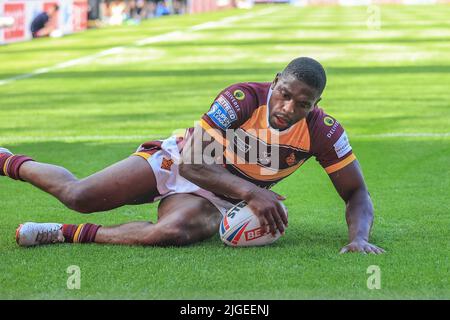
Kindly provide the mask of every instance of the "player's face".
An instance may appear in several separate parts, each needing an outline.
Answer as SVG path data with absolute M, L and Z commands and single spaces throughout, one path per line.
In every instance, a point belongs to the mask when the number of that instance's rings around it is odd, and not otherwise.
M 299 81 L 292 76 L 283 76 L 277 75 L 277 76 L 272 84 L 272 94 L 269 103 L 270 108 L 269 113 L 269 120 L 271 127 L 280 130 L 285 130 L 297 122 L 307 117 L 310 111 L 312 111 L 320 100 L 320 96 L 317 92 L 317 90 L 309 86 L 303 82 Z
M 56 15 L 57 11 L 57 8 L 55 7 L 51 7 L 47 13 L 50 17 L 51 16 Z

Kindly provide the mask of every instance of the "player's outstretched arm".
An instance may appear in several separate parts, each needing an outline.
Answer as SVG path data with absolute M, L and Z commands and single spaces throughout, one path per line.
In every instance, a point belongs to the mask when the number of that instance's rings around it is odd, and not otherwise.
M 382 249 L 368 242 L 373 220 L 373 205 L 363 177 L 361 169 L 357 160 L 355 160 L 345 167 L 329 175 L 337 191 L 346 204 L 346 219 L 349 230 L 349 243 L 341 249 L 340 253 L 352 252 L 356 252 L 380 254 L 386 252 Z
M 286 199 L 272 191 L 261 188 L 252 183 L 232 174 L 223 167 L 220 163 L 222 156 L 223 147 L 199 126 L 195 129 L 195 133 L 188 139 L 182 153 L 182 162 L 179 167 L 180 175 L 204 189 L 234 199 L 245 200 L 253 211 L 259 218 L 261 225 L 266 225 L 274 236 L 277 229 L 283 234 L 287 222 L 287 218 L 279 201 Z M 215 158 L 209 150 L 218 150 Z M 203 139 L 206 135 L 207 139 Z

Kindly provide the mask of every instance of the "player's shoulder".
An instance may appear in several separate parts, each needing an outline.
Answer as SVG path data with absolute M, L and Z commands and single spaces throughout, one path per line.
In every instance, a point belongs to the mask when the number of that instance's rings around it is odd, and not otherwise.
M 235 129 L 250 118 L 254 111 L 267 103 L 267 98 L 270 86 L 270 83 L 245 82 L 243 83 L 236 83 L 228 86 L 219 93 L 212 104 L 210 110 L 202 117 L 210 126 L 224 130 L 229 129 Z
M 267 104 L 268 93 L 270 88 L 270 83 L 258 82 L 243 82 L 233 84 L 224 89 L 215 99 L 215 104 L 225 110 L 231 110 L 236 113 L 237 117 L 243 121 L 247 120 L 255 110 L 262 106 Z
M 342 125 L 336 118 L 331 115 L 327 113 L 320 107 L 316 107 L 309 113 L 307 119 L 306 119 L 310 133 L 318 137 L 322 136 L 331 139 L 339 131 L 343 131 Z
M 321 108 L 318 107 L 311 111 L 307 118 L 308 128 L 310 133 L 311 145 L 311 150 L 316 154 L 320 154 L 328 151 L 329 149 L 334 148 L 339 156 L 347 152 L 351 149 L 347 135 L 341 123 L 334 117 L 327 113 Z
M 327 113 L 321 108 L 316 107 L 308 116 L 307 120 L 310 137 L 310 151 L 316 158 L 328 174 L 336 171 L 345 166 L 355 159 L 350 142 L 344 129 L 340 122 L 335 118 Z
M 235 105 L 250 103 L 257 105 L 257 106 L 262 105 L 267 103 L 267 98 L 271 82 L 242 82 L 230 85 L 222 91 L 220 95 L 230 101 Z

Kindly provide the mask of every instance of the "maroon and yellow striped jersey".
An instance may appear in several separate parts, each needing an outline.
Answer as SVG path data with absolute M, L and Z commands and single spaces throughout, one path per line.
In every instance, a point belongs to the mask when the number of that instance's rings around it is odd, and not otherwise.
M 234 84 L 222 91 L 216 98 L 212 104 L 210 110 L 203 115 L 200 124 L 202 128 L 208 131 L 213 138 L 225 147 L 225 166 L 228 171 L 261 187 L 269 188 L 294 172 L 307 160 L 312 157 L 316 159 L 328 174 L 332 173 L 344 167 L 353 161 L 355 157 L 344 129 L 336 119 L 326 113 L 319 107 L 314 108 L 307 116 L 284 131 L 280 131 L 270 127 L 269 118 L 269 104 L 271 92 L 271 83 L 253 83 Z M 257 145 L 256 158 L 252 159 L 252 153 Z

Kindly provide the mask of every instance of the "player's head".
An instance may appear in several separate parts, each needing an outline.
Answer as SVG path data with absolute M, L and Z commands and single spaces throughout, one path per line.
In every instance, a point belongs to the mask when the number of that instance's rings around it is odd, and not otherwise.
M 312 58 L 303 57 L 292 60 L 285 69 L 277 75 L 271 86 L 272 92 L 269 103 L 270 108 L 269 113 L 269 122 L 272 127 L 280 130 L 284 130 L 306 117 L 316 106 L 320 99 L 326 84 L 326 76 L 325 71 L 321 64 Z
M 55 4 L 49 8 L 47 12 L 49 15 L 53 15 L 54 14 L 58 11 L 59 11 L 59 6 L 56 4 Z

